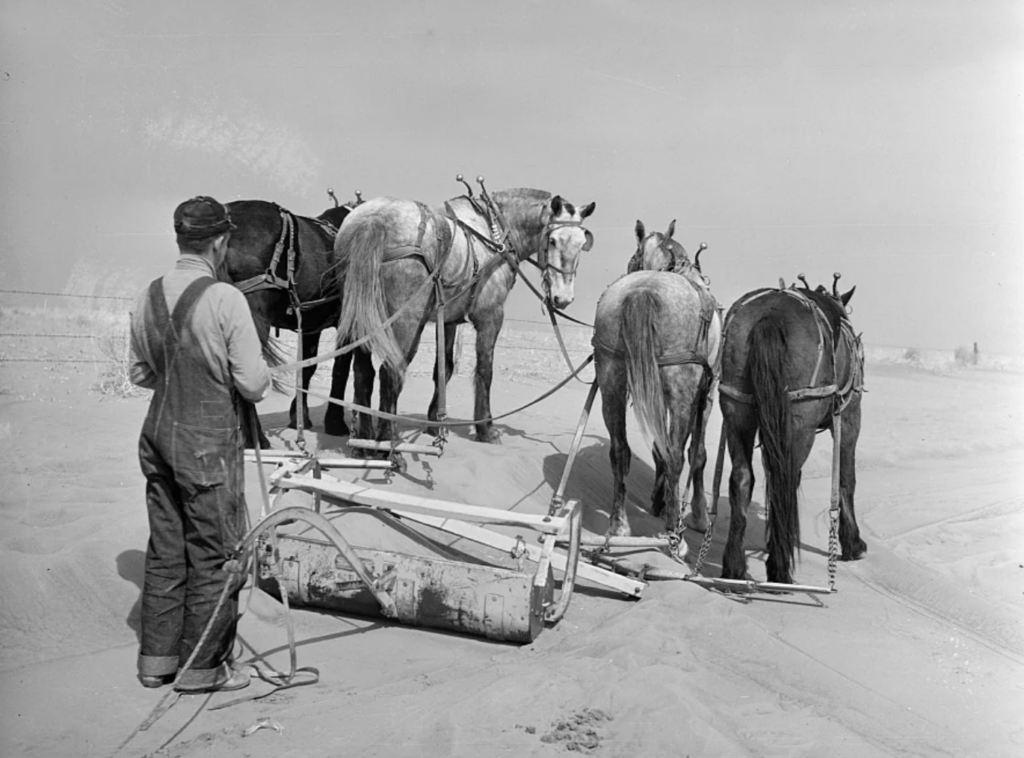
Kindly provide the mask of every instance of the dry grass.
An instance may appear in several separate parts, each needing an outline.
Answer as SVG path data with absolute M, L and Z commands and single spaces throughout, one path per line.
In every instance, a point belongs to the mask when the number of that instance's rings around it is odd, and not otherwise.
M 105 359 L 102 365 L 100 378 L 93 386 L 94 390 L 104 395 L 123 398 L 132 397 L 149 397 L 150 391 L 133 384 L 130 379 L 130 339 L 127 325 L 110 328 L 96 339 L 96 346 Z
M 122 309 L 0 306 L 0 331 L 13 335 L 44 335 L 31 337 L 9 336 L 0 338 L 0 364 L 5 358 L 19 361 L 8 365 L 21 367 L 24 371 L 41 378 L 66 380 L 85 371 L 96 378 L 89 386 L 92 390 L 109 397 L 148 397 L 149 391 L 131 385 L 128 375 L 129 359 L 128 314 Z

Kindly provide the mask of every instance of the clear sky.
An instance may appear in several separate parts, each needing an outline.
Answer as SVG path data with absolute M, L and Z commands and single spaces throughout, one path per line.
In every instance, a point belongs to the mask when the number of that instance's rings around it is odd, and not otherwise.
M 58 289 L 83 285 L 106 294 L 130 293 L 173 263 L 172 210 L 194 194 L 272 200 L 308 216 L 328 207 L 327 186 L 346 199 L 355 189 L 436 203 L 461 193 L 454 175 L 485 176 L 491 189 L 529 185 L 598 206 L 589 224 L 597 242 L 582 264 L 572 314 L 589 321 L 602 289 L 626 269 L 638 217 L 653 231 L 678 218 L 676 236 L 692 253 L 702 240 L 710 246 L 701 259 L 717 296 L 726 306 L 745 292 L 805 273 L 813 284 L 841 271 L 843 289 L 856 284 L 852 319 L 869 344 L 951 349 L 977 341 L 982 351 L 1024 353 L 1024 2 L 937 0 L 812 2 L 711 0 L 510 2 L 462 1 L 197 2 L 5 0 L 0 11 L 0 286 Z M 510 294 L 508 316 L 540 319 L 539 305 L 522 284 Z

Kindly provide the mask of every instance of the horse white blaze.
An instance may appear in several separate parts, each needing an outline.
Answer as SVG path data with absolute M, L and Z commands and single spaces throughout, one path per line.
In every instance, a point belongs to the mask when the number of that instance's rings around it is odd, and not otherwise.
M 564 309 L 573 302 L 575 276 L 583 249 L 587 242 L 587 236 L 582 226 L 563 226 L 549 232 L 547 243 L 547 262 L 544 274 L 545 287 L 550 297 L 551 304 L 559 310 Z M 562 214 L 556 221 L 582 222 L 581 216 L 577 213 L 572 215 Z

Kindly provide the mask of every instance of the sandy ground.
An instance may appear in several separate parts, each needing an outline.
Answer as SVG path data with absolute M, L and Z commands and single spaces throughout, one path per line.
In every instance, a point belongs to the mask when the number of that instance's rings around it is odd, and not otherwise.
M 800 595 L 743 602 L 684 582 L 652 583 L 636 602 L 582 583 L 565 619 L 528 646 L 516 646 L 354 617 L 295 610 L 299 663 L 320 669 L 319 683 L 221 710 L 207 709 L 233 695 L 185 696 L 149 730 L 138 735 L 121 754 L 173 756 L 548 756 L 577 749 L 606 756 L 1018 756 L 1024 754 L 1024 389 L 1021 374 L 970 369 L 938 374 L 905 364 L 869 363 L 856 505 L 869 550 L 865 560 L 838 566 L 838 593 L 819 606 Z M 138 610 L 147 527 L 135 447 L 146 401 L 107 399 L 87 389 L 96 376 L 87 365 L 45 372 L 29 363 L 0 366 L 0 597 L 0 753 L 6 756 L 109 756 L 166 692 L 145 690 L 135 680 Z M 542 512 L 560 476 L 585 396 L 585 386 L 574 384 L 550 400 L 507 420 L 501 445 L 479 445 L 458 431 L 441 460 L 410 460 L 408 473 L 381 488 L 524 512 Z M 821 437 L 805 470 L 802 513 L 804 547 L 796 578 L 806 583 L 825 584 L 830 445 Z M 587 529 L 604 531 L 611 482 L 604 425 L 596 407 L 567 492 L 585 503 Z M 246 658 L 256 653 L 282 668 L 288 664 L 284 615 L 278 602 L 257 590 L 239 628 Z M 653 479 L 650 457 L 633 427 L 635 460 L 629 483 L 633 532 L 653 535 L 659 524 L 644 510 Z M 502 373 L 495 379 L 494 408 L 509 409 L 538 395 L 548 383 Z M 760 485 L 748 540 L 752 574 L 764 578 Z M 462 375 L 451 383 L 453 416 L 470 417 L 470 382 Z M 424 412 L 430 383 L 418 375 L 403 398 L 404 411 Z M 716 576 L 729 514 L 724 500 L 707 571 Z M 260 408 L 269 427 L 282 427 L 287 399 L 276 395 Z M 250 510 L 256 515 L 261 501 L 254 467 L 246 471 Z M 321 449 L 344 450 L 341 439 L 311 435 Z M 265 716 L 284 729 L 242 733 Z M 295 433 L 283 430 L 272 438 L 279 448 L 289 443 Z M 719 435 L 717 411 L 708 440 L 712 451 Z M 582 736 L 577 742 L 552 739 L 558 733 Z M 701 535 L 690 534 L 691 557 Z

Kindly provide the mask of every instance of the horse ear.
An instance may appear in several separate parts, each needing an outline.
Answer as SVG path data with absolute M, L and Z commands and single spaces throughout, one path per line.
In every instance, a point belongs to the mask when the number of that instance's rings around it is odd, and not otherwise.
M 557 195 L 552 198 L 550 208 L 551 206 L 552 218 L 558 217 L 561 213 L 563 204 L 563 200 L 560 195 Z
M 852 297 L 857 286 L 855 286 L 844 294 L 841 295 L 840 299 L 843 305 L 846 306 Z
M 638 244 L 643 242 L 645 236 L 645 227 L 642 221 L 638 219 L 635 226 L 635 232 Z
M 590 216 L 594 211 L 596 207 L 596 202 L 592 202 L 580 208 L 580 216 L 582 220 Z
M 675 231 L 676 219 L 673 219 L 669 225 L 665 234 L 665 239 L 672 239 Z

